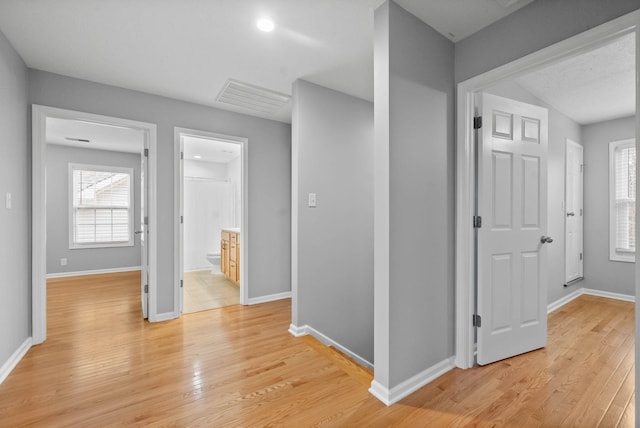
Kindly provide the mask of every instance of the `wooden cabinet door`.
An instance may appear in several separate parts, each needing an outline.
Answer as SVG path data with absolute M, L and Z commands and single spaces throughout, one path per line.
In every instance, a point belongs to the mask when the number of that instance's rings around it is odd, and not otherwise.
M 234 261 L 230 261 L 229 266 L 230 264 L 230 270 L 229 279 L 235 282 L 237 282 L 237 266 L 235 262 Z
M 221 242 L 221 270 L 224 275 L 228 276 L 229 274 L 229 241 L 223 239 Z

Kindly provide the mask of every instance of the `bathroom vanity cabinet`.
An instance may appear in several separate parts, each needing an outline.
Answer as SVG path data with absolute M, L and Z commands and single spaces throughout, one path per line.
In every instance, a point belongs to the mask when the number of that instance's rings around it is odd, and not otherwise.
M 226 277 L 237 284 L 239 284 L 240 278 L 240 233 L 238 229 L 222 229 L 221 242 L 221 271 Z

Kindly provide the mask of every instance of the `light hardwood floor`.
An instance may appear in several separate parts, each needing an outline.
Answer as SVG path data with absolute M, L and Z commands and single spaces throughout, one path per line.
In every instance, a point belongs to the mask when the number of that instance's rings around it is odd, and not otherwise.
M 239 286 L 228 279 L 222 274 L 212 274 L 210 270 L 184 272 L 184 307 L 183 313 L 191 313 L 233 305 L 239 304 L 240 300 L 240 295 Z
M 286 300 L 247 307 L 237 306 L 185 315 L 180 319 L 152 325 L 141 320 L 139 305 L 139 272 L 48 281 L 49 325 L 47 342 L 32 349 L 0 387 L 0 426 L 87 427 L 116 426 L 297 427 L 320 426 L 355 427 L 526 426 L 633 427 L 634 404 L 633 304 L 583 295 L 550 315 L 548 348 L 486 366 L 463 371 L 454 369 L 392 407 L 386 407 L 366 392 L 373 375 L 310 337 L 294 338 L 287 333 L 290 317 L 290 302 Z

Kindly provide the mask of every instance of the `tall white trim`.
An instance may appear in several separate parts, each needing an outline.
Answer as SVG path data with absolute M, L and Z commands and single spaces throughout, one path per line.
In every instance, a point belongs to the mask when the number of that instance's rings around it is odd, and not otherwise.
M 360 356 L 347 348 L 309 325 L 298 326 L 291 324 L 288 331 L 295 337 L 301 337 L 306 335 L 310 335 L 325 345 L 333 347 L 337 349 L 360 365 L 369 369 L 373 369 L 374 367 L 373 363 Z
M 174 244 L 174 283 L 174 317 L 179 318 L 182 311 L 183 290 L 180 286 L 180 282 L 183 278 L 184 261 L 183 256 L 183 226 L 180 220 L 183 213 L 183 164 L 180 159 L 183 151 L 183 137 L 195 137 L 216 140 L 241 145 L 241 178 L 242 182 L 241 209 L 241 250 L 240 258 L 241 262 L 240 285 L 240 304 L 245 305 L 251 304 L 249 297 L 249 259 L 248 255 L 249 219 L 249 211 L 248 142 L 247 138 L 179 127 L 174 127 Z
M 406 380 L 392 388 L 388 389 L 375 380 L 372 383 L 369 392 L 385 404 L 389 406 L 397 402 L 451 370 L 455 367 L 454 357 L 452 356 L 436 364 L 429 368 Z
M 457 139 L 456 180 L 457 184 L 456 209 L 456 367 L 467 368 L 473 366 L 474 332 L 471 321 L 475 308 L 474 284 L 475 282 L 473 260 L 474 248 L 474 232 L 472 224 L 474 193 L 474 133 L 472 123 L 474 94 L 503 80 L 516 77 L 588 51 L 611 42 L 623 35 L 634 31 L 640 21 L 640 9 L 591 29 L 492 70 L 459 83 L 457 87 Z M 636 277 L 636 284 L 640 276 L 640 270 Z M 638 66 L 635 74 L 638 78 Z
M 247 302 L 248 305 L 252 305 L 270 302 L 285 299 L 292 298 L 292 292 L 283 292 L 269 295 L 262 296 L 249 298 Z
M 32 254 L 32 334 L 33 344 L 43 343 L 46 338 L 46 191 L 45 177 L 46 157 L 46 118 L 54 118 L 90 122 L 138 129 L 144 132 L 145 138 L 149 145 L 149 166 L 148 189 L 149 197 L 148 216 L 150 220 L 149 263 L 149 321 L 155 321 L 157 303 L 157 133 L 155 124 L 39 105 L 33 104 L 32 109 Z
M 65 272 L 51 273 L 46 275 L 46 279 L 59 278 L 70 277 L 90 275 L 103 274 L 115 273 L 137 271 L 141 271 L 141 266 L 130 266 L 132 267 L 109 268 L 105 269 L 89 270 L 79 271 Z
M 629 302 L 635 302 L 635 296 L 593 289 L 585 288 L 580 288 L 565 296 L 547 305 L 547 314 L 551 313 L 579 297 L 583 295 L 588 295 Z
M 26 354 L 31 347 L 33 343 L 32 338 L 28 337 L 9 358 L 5 363 L 0 366 L 0 383 L 1 385 L 9 375 Z

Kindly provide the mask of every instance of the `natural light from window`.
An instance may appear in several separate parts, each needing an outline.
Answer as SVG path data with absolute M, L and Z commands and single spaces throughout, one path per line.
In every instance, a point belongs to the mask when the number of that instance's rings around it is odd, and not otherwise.
M 70 164 L 71 200 L 71 225 L 70 248 L 79 248 L 113 246 L 128 246 L 133 245 L 132 221 L 133 216 L 132 197 L 133 172 L 131 168 L 123 168 Z
M 636 183 L 636 155 L 635 140 L 624 140 L 610 143 L 610 260 L 635 262 L 635 205 Z

